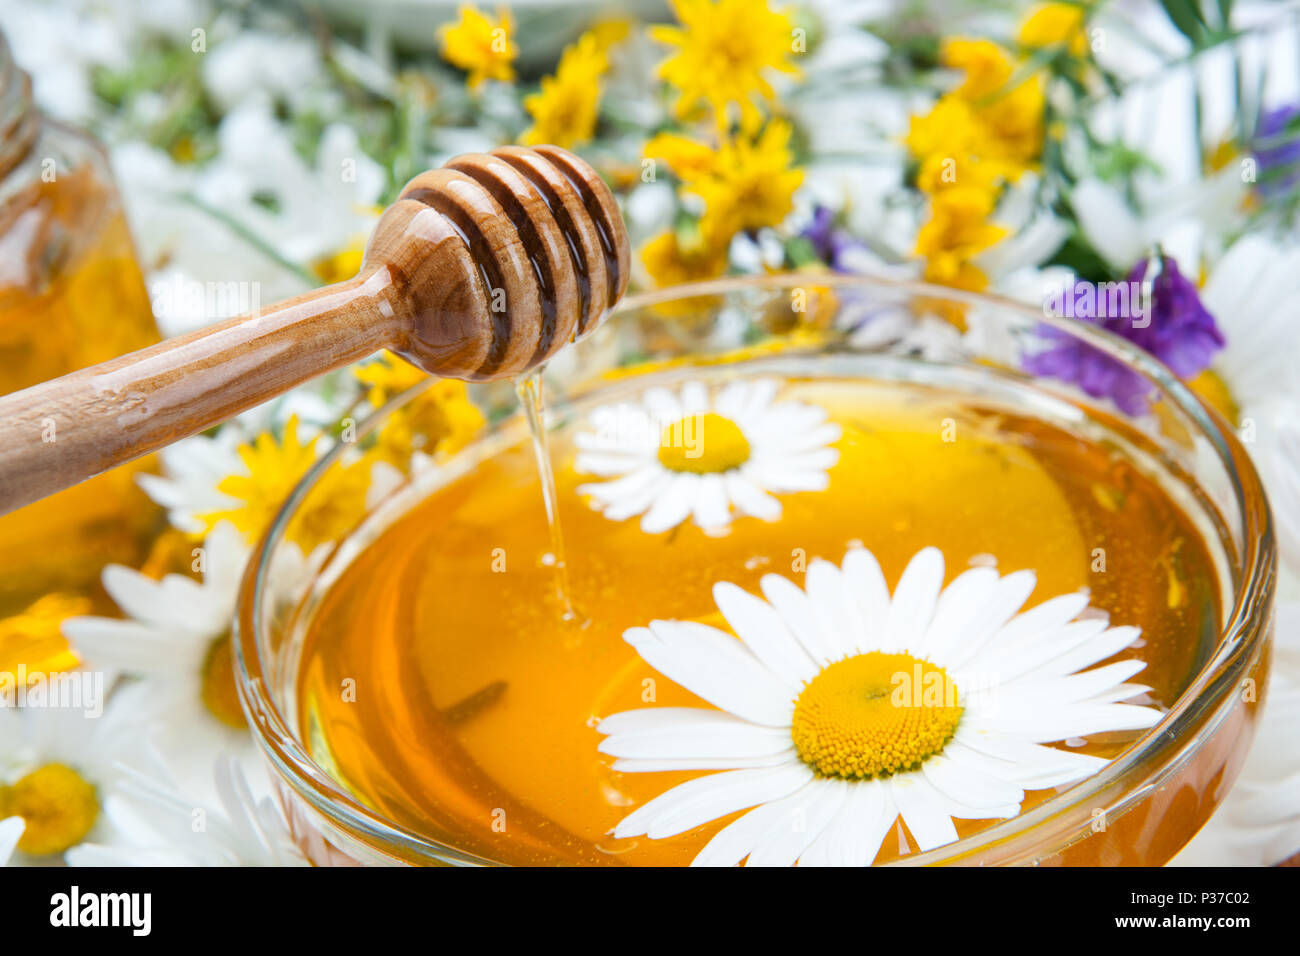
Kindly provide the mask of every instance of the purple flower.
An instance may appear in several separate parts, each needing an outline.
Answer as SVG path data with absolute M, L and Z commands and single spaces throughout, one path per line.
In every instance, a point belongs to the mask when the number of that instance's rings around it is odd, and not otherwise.
M 845 254 L 864 249 L 866 245 L 844 230 L 835 226 L 835 213 L 827 207 L 819 205 L 814 208 L 812 222 L 803 229 L 800 235 L 809 241 L 819 258 L 837 272 L 851 272 L 845 261 Z
M 1164 362 L 1180 378 L 1191 378 L 1208 368 L 1216 352 L 1226 343 L 1214 319 L 1201 302 L 1194 284 L 1180 273 L 1172 257 L 1160 257 L 1161 271 L 1151 285 L 1150 301 L 1144 308 L 1141 292 L 1149 264 L 1144 260 L 1132 269 L 1125 281 L 1127 289 L 1117 289 L 1118 284 L 1099 285 L 1074 281 L 1059 300 L 1065 316 L 1097 325 L 1126 339 Z M 1096 398 L 1109 397 L 1127 414 L 1138 415 L 1146 412 L 1150 387 L 1144 378 L 1113 358 L 1057 328 L 1045 326 L 1039 330 L 1044 339 L 1057 343 L 1025 359 L 1025 367 L 1030 373 L 1076 383 L 1088 394 Z
M 1260 176 L 1258 186 L 1259 192 L 1266 197 L 1287 193 L 1300 179 L 1300 135 L 1285 136 L 1287 127 L 1300 117 L 1300 106 L 1288 105 L 1266 112 L 1260 117 L 1253 148 Z M 1284 172 L 1290 171 L 1288 175 L 1277 176 L 1279 171 Z

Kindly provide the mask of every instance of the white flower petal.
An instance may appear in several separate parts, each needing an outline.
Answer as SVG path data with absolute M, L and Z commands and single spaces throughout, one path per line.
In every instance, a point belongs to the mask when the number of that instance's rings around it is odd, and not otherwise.
M 577 455 L 574 467 L 577 472 L 603 477 L 622 476 L 645 466 L 645 456 L 627 452 L 603 452 L 582 452 Z
M 0 866 L 4 865 L 12 854 L 25 828 L 25 821 L 22 817 L 14 816 L 0 820 Z
M 919 643 L 930 623 L 943 582 L 944 574 L 944 561 L 942 553 L 935 547 L 926 547 L 916 554 L 905 569 L 895 591 L 880 643 L 880 649 L 889 652 L 905 651 Z
M 913 649 L 916 653 L 934 661 L 947 660 L 953 646 L 958 644 L 965 636 L 967 627 L 1000 579 L 998 573 L 990 568 L 972 568 L 960 574 L 943 590 L 936 603 L 934 614 L 925 634 Z
M 776 610 L 788 628 L 812 659 L 819 665 L 838 659 L 834 654 L 834 648 L 828 644 L 825 636 L 817 625 L 812 604 L 805 592 L 792 582 L 780 575 L 767 574 L 760 581 L 760 586 L 765 598 Z
M 953 760 L 940 753 L 922 763 L 920 771 L 935 788 L 952 802 L 974 810 L 974 820 L 998 816 L 1014 816 L 1025 797 L 1023 789 L 986 772 L 983 767 Z M 1010 814 L 1004 813 L 1007 807 L 1013 808 Z
M 1094 704 L 1086 702 L 1049 708 L 1041 704 L 1024 704 L 1015 700 L 1001 702 L 995 712 L 976 715 L 981 727 L 1038 743 L 1053 742 L 1105 732 L 1146 729 L 1159 722 L 1162 714 L 1154 708 L 1122 704 Z
M 719 394 L 714 404 L 715 411 L 723 416 L 733 421 L 737 421 L 744 413 L 750 392 L 750 385 L 745 379 L 738 379 L 727 384 Z
M 855 650 L 859 653 L 865 653 L 878 646 L 890 607 L 890 593 L 878 561 L 872 553 L 864 548 L 851 548 L 846 555 L 842 567 L 842 584 L 845 590 L 857 604 L 858 614 L 863 624 Z
M 840 570 L 833 563 L 816 558 L 809 564 L 805 586 L 821 634 L 822 642 L 835 660 L 855 655 L 864 628 L 855 606 L 848 599 L 841 578 Z
M 770 865 L 791 865 L 802 850 L 817 834 L 808 835 L 808 830 L 818 822 L 823 826 L 828 823 L 834 811 L 826 812 L 823 808 L 826 803 L 837 798 L 842 801 L 842 791 L 826 785 L 824 781 L 813 779 L 798 791 L 777 801 L 765 803 L 734 821 L 713 837 L 693 860 L 692 867 L 731 867 L 750 857 L 751 865 L 764 865 L 763 861 L 754 859 L 766 845 L 774 848 Z M 791 844 L 797 844 L 793 853 L 789 853 Z
M 653 419 L 665 427 L 674 424 L 685 416 L 685 412 L 678 398 L 668 389 L 661 387 L 655 387 L 646 391 L 642 397 L 642 402 L 650 412 Z
M 1012 651 L 1027 643 L 1037 643 L 1041 634 L 1062 627 L 1071 621 L 1087 607 L 1089 599 L 1087 593 L 1079 592 L 1052 598 L 1016 616 L 993 637 L 984 648 L 960 646 L 954 649 L 948 661 L 950 667 L 965 664 L 978 654 L 992 658 L 1005 651 Z
M 735 715 L 766 726 L 789 728 L 793 705 L 793 695 L 739 640 L 712 627 L 694 622 L 654 621 L 649 628 L 635 628 L 625 632 L 624 639 L 635 648 L 644 660 L 662 674 L 703 699 Z
M 769 604 L 729 582 L 721 582 L 713 587 L 714 602 L 728 623 L 748 648 L 777 678 L 785 683 L 797 694 L 803 684 L 817 674 L 818 668 L 786 626 L 780 614 Z
M 617 825 L 613 835 L 617 838 L 645 835 L 655 840 L 677 835 L 739 810 L 780 799 L 799 789 L 813 778 L 812 771 L 800 761 L 792 762 L 772 768 L 736 770 L 707 775 L 679 784 L 637 809 Z
M 829 478 L 825 471 L 803 465 L 802 461 L 762 460 L 752 458 L 740 468 L 743 475 L 765 490 L 786 493 L 823 491 L 829 486 Z M 833 461 L 824 467 L 834 465 Z
M 921 774 L 911 773 L 893 776 L 887 781 L 892 799 L 897 807 L 900 815 L 920 849 L 925 851 L 954 842 L 959 838 L 949 812 L 947 800 Z
M 1109 623 L 1103 619 L 1083 619 L 1041 633 L 1034 638 L 1020 642 L 1014 647 L 988 647 L 962 668 L 964 671 L 998 675 L 1000 683 L 1009 683 L 1023 675 L 1036 673 L 1048 663 L 1074 651 L 1106 633 Z
M 870 865 L 878 854 L 885 837 L 898 819 L 898 811 L 890 796 L 888 786 L 878 779 L 852 783 L 844 804 L 831 822 L 803 853 L 799 860 L 799 866 L 829 866 L 858 867 Z
M 733 505 L 741 513 L 768 521 L 778 520 L 782 513 L 782 506 L 779 500 L 763 491 L 745 477 L 742 471 L 737 469 L 724 473 L 723 478 L 727 494 Z
M 794 747 L 787 747 L 787 749 L 771 755 L 742 757 L 678 757 L 656 758 L 619 758 L 612 762 L 611 769 L 623 773 L 653 773 L 674 771 L 725 770 L 752 769 L 780 766 L 798 759 Z
M 782 753 L 791 747 L 789 730 L 759 726 L 725 713 L 697 709 L 691 717 L 684 717 L 663 728 L 612 734 L 599 744 L 599 752 L 621 758 L 662 759 L 675 757 L 694 758 L 730 757 L 735 758 L 765 757 Z
M 1026 789 L 1045 789 L 1075 782 L 1101 769 L 1107 763 L 1105 759 L 1081 753 L 1061 750 L 983 730 L 960 731 L 944 750 L 945 756 L 957 763 L 975 766 L 984 772 Z
M 650 508 L 642 518 L 641 527 L 646 533 L 654 534 L 669 530 L 684 521 L 691 513 L 694 501 L 694 493 L 700 476 L 690 473 L 681 473 L 675 475 L 654 501 Z
M 703 529 L 724 527 L 729 524 L 731 519 L 729 502 L 723 478 L 719 473 L 702 475 L 696 485 L 692 511 L 695 524 Z

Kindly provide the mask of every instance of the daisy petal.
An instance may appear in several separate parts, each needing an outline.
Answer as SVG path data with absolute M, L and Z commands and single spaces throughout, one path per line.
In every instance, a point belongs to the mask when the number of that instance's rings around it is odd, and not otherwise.
M 697 483 L 692 511 L 694 523 L 699 527 L 704 529 L 724 527 L 731 521 L 729 502 L 722 476 L 718 474 L 705 474 Z
M 835 661 L 855 654 L 862 627 L 855 609 L 848 601 L 838 568 L 828 560 L 816 559 L 809 564 L 806 576 L 805 588 L 820 632 L 821 642 Z
M 684 521 L 691 513 L 694 500 L 694 493 L 700 476 L 690 473 L 682 473 L 674 476 L 669 484 L 662 491 L 642 518 L 641 529 L 647 533 L 654 534 L 669 530 Z
M 743 757 L 681 757 L 677 756 L 664 758 L 621 758 L 613 761 L 610 768 L 621 773 L 651 773 L 683 771 L 756 769 L 783 765 L 798 759 L 794 747 L 789 747 L 785 750 L 771 755 Z
M 851 548 L 845 557 L 842 569 L 842 581 L 844 588 L 857 604 L 859 617 L 863 624 L 855 649 L 858 653 L 864 653 L 876 646 L 890 606 L 890 593 L 878 561 L 872 553 L 864 548 Z
M 860 867 L 871 865 L 877 855 L 885 837 L 898 819 L 898 812 L 890 797 L 886 784 L 876 780 L 852 784 L 843 807 L 827 827 L 802 854 L 799 860 L 799 866 L 827 866 Z
M 887 781 L 891 796 L 898 809 L 900 815 L 920 849 L 925 851 L 954 842 L 959 838 L 949 813 L 946 799 L 922 775 L 913 773 L 894 776 Z
M 920 641 L 931 620 L 944 579 L 944 561 L 942 553 L 935 547 L 927 547 L 914 556 L 904 571 L 895 590 L 879 648 L 888 652 L 906 651 Z
M 717 629 L 694 622 L 654 621 L 649 628 L 635 628 L 625 632 L 624 639 L 635 648 L 644 660 L 662 674 L 703 699 L 728 712 L 756 723 L 773 727 L 789 727 L 793 706 L 793 695 L 740 641 Z
M 936 603 L 934 615 L 924 636 L 913 650 L 930 659 L 950 659 L 949 650 L 963 638 L 967 627 L 998 580 L 998 573 L 990 568 L 974 568 L 961 573 L 943 590 Z
M 735 508 L 742 513 L 768 521 L 775 521 L 782 515 L 782 506 L 778 499 L 766 493 L 745 477 L 741 471 L 734 470 L 723 474 L 724 485 L 728 496 Z
M 776 574 L 767 574 L 760 580 L 760 587 L 766 599 L 778 613 L 788 628 L 812 659 L 819 665 L 835 660 L 834 651 L 817 625 L 812 604 L 805 592 L 788 579 Z
M 800 761 L 793 762 L 771 768 L 735 770 L 699 777 L 674 787 L 640 807 L 618 824 L 613 834 L 617 838 L 645 835 L 653 839 L 671 837 L 737 811 L 783 798 L 806 784 L 813 776 L 811 770 Z
M 797 839 L 806 835 L 809 823 L 809 806 L 815 802 L 817 793 L 824 789 L 822 781 L 811 780 L 799 790 L 777 801 L 765 803 L 734 821 L 716 834 L 694 859 L 691 865 L 697 867 L 731 867 L 756 854 L 763 845 L 793 835 Z M 792 863 L 792 859 L 783 865 Z
M 713 595 L 717 607 L 734 631 L 754 655 L 779 679 L 784 681 L 795 692 L 817 673 L 817 667 L 785 625 L 780 614 L 767 603 L 731 583 L 723 582 L 714 586 Z
M 814 780 L 801 792 L 807 795 L 786 826 L 773 829 L 748 856 L 746 865 L 756 867 L 788 867 L 794 865 L 806 849 L 829 825 L 843 806 L 851 786 L 848 782 L 833 780 Z
M 791 740 L 789 732 L 783 729 L 758 726 L 725 713 L 700 710 L 694 718 L 683 719 L 659 729 L 611 735 L 600 743 L 598 752 L 621 758 L 663 759 L 675 757 L 692 758 L 742 758 L 771 756 L 789 750 Z

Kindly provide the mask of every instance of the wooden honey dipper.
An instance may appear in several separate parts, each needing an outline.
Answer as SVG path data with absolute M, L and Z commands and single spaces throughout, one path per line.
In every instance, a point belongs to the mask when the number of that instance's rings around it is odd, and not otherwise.
M 378 221 L 356 277 L 0 398 L 0 515 L 208 428 L 312 378 L 388 348 L 432 375 L 484 381 L 519 375 L 545 362 L 567 343 L 593 330 L 626 289 L 630 258 L 626 232 L 611 192 L 590 166 L 564 149 L 547 146 L 535 148 L 504 147 L 487 154 L 466 154 L 412 179 Z

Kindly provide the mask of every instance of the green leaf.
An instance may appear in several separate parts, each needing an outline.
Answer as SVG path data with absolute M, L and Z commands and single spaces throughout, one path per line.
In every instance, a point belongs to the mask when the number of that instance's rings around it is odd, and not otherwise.
M 1161 0 L 1161 5 L 1175 27 L 1189 39 L 1195 48 L 1203 47 L 1208 29 L 1196 0 Z

